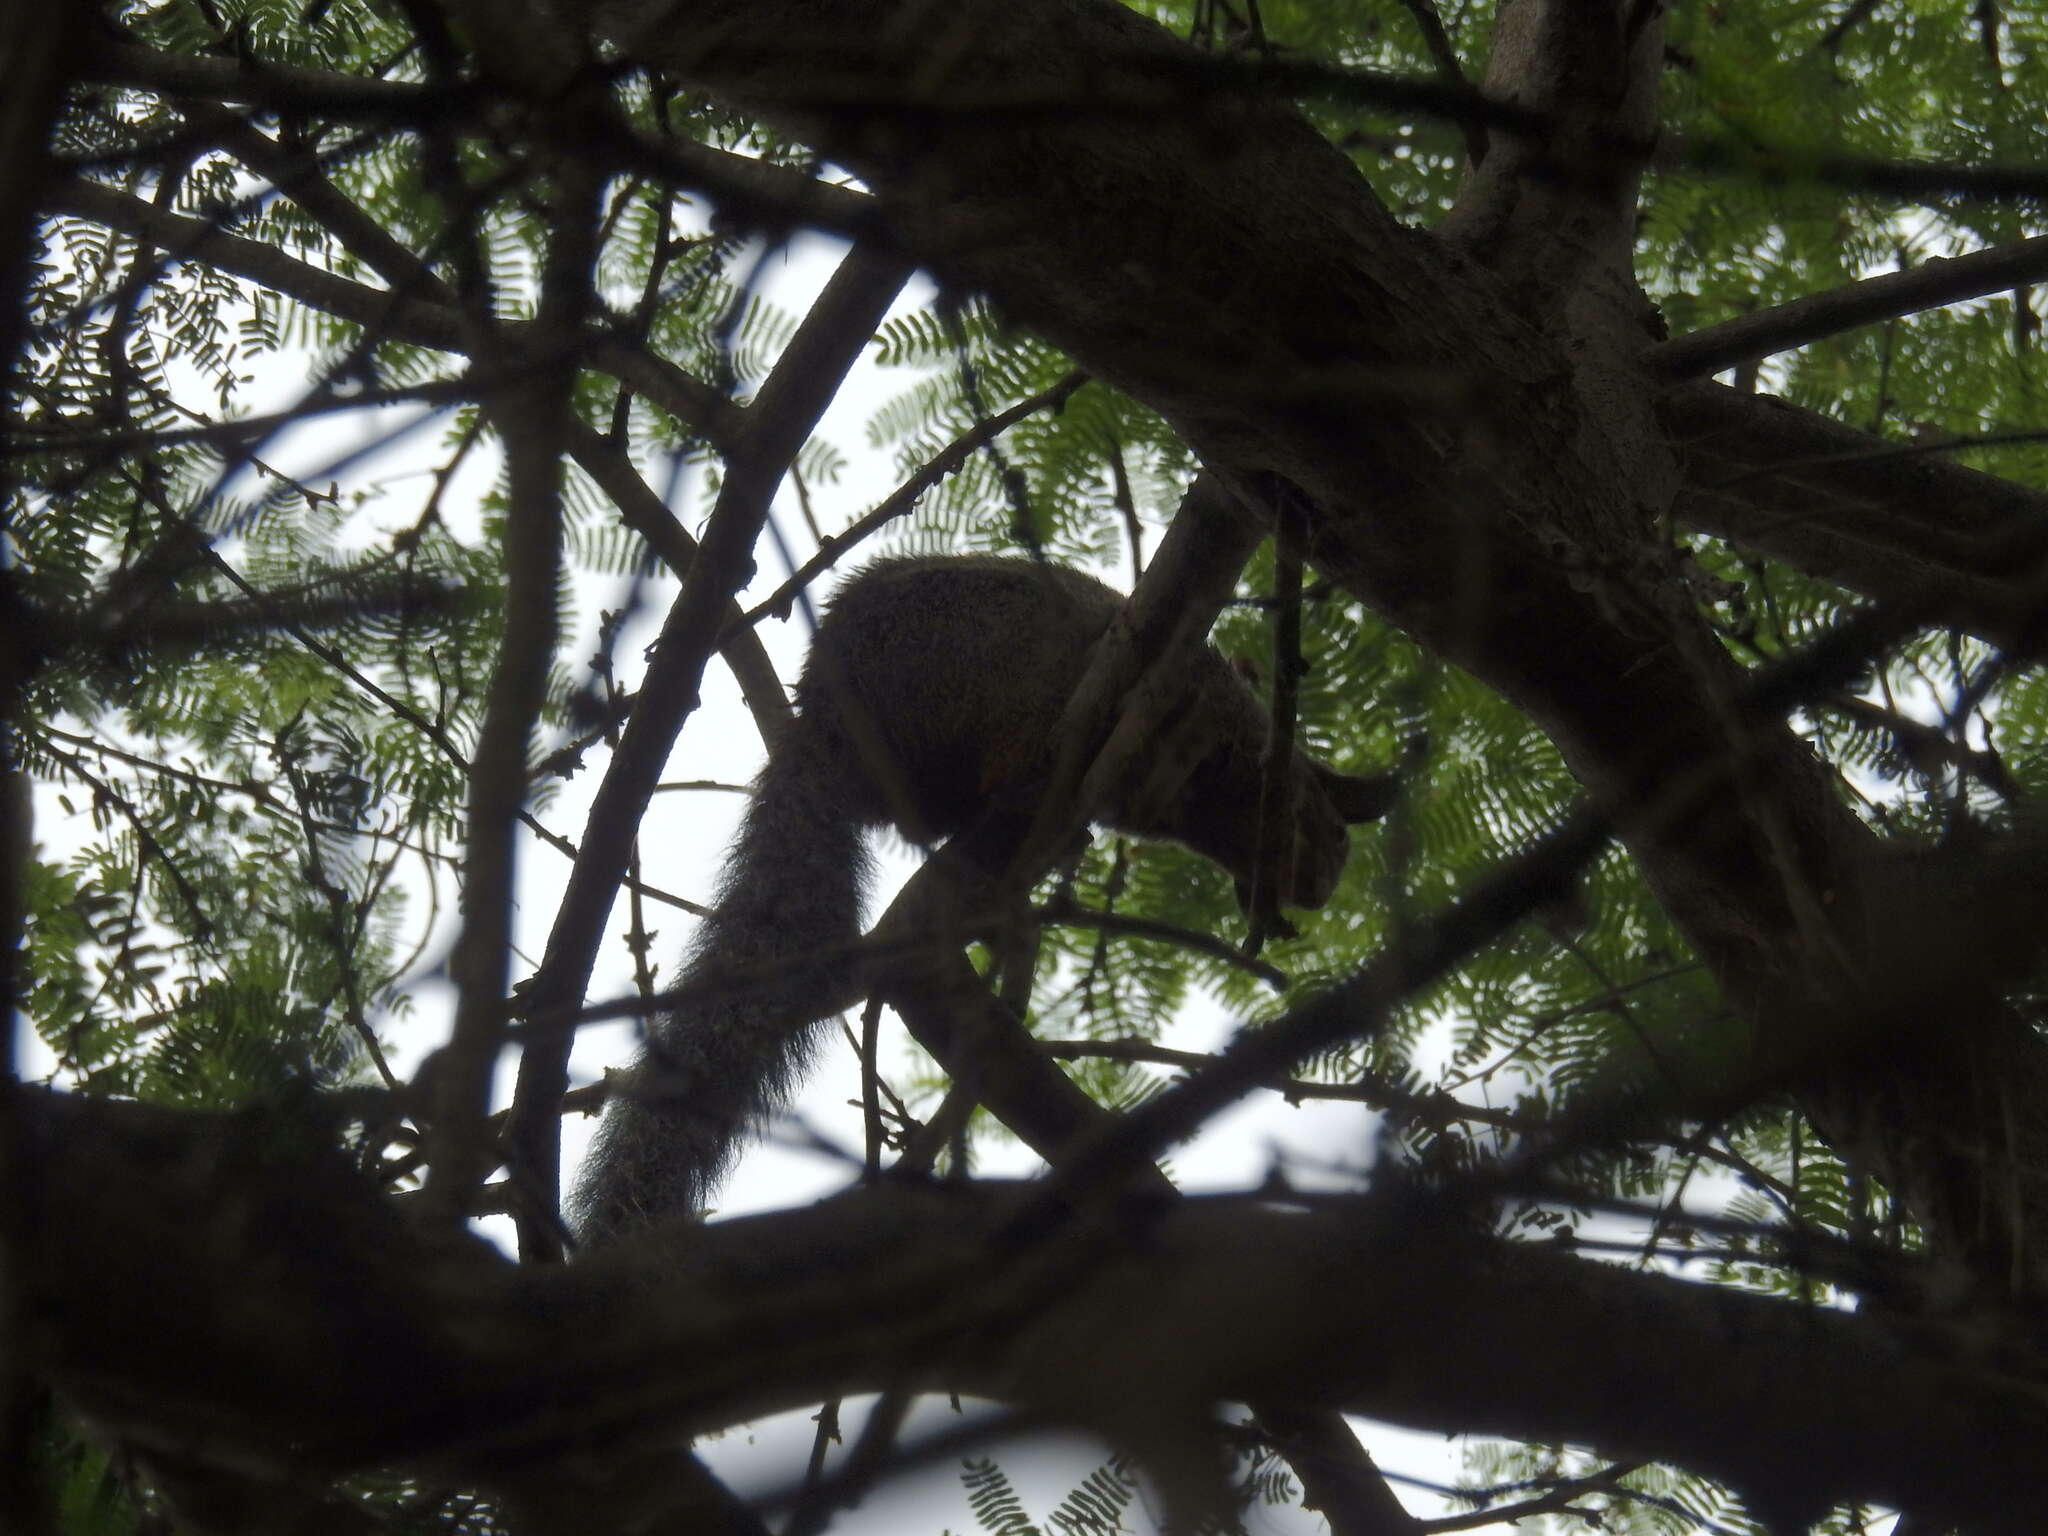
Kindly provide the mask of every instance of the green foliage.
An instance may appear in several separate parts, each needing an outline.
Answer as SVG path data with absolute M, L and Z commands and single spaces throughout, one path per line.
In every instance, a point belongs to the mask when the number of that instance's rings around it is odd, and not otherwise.
M 120 1471 L 116 1459 L 54 1410 L 41 1414 L 33 1449 L 50 1523 L 61 1536 L 139 1536 L 145 1529 L 145 1502 Z
M 1468 1455 L 1465 1483 L 1475 1504 L 1485 1508 L 1526 1498 L 1558 1486 L 1584 1482 L 1587 1486 L 1571 1500 L 1570 1510 L 1542 1514 L 1515 1527 L 1553 1533 L 1602 1532 L 1620 1536 L 1686 1536 L 1699 1531 L 1718 1536 L 1762 1536 L 1762 1530 L 1725 1491 L 1705 1479 L 1653 1465 L 1618 1469 L 1581 1450 L 1568 1447 L 1525 1447 L 1480 1443 Z
M 1113 1536 L 1144 1527 L 1128 1519 L 1141 1492 L 1135 1469 L 1129 1458 L 1117 1454 L 1095 1468 L 1063 1497 L 1042 1523 L 1034 1522 L 1005 1470 L 991 1458 L 966 1458 L 959 1476 L 978 1526 L 990 1536 Z M 1300 1493 L 1276 1456 L 1267 1448 L 1247 1447 L 1239 1454 L 1234 1472 L 1235 1495 L 1243 1508 L 1294 1503 Z M 1236 1520 L 1221 1523 L 1209 1518 L 1201 1521 L 1195 1536 L 1240 1536 L 1245 1527 Z
M 961 1479 L 977 1522 L 992 1536 L 1041 1536 L 1039 1528 L 1030 1521 L 1006 1474 L 994 1462 L 983 1459 L 969 1459 L 963 1463 Z
M 1093 385 L 1070 398 L 1057 415 L 1041 412 L 1025 418 L 921 501 L 914 524 L 896 541 L 905 552 L 1015 551 L 1020 525 L 1049 554 L 1075 564 L 1108 564 L 1120 557 L 1116 501 L 1119 474 L 1138 508 L 1154 514 L 1172 507 L 1190 460 L 1159 417 L 1115 392 Z M 894 446 L 897 466 L 906 474 L 994 414 L 1057 383 L 1073 366 L 1064 356 L 1031 338 L 1008 332 L 981 306 L 958 313 L 917 312 L 892 321 L 882 331 L 876 361 L 886 368 L 920 369 L 923 376 L 876 412 L 868 427 L 872 446 Z

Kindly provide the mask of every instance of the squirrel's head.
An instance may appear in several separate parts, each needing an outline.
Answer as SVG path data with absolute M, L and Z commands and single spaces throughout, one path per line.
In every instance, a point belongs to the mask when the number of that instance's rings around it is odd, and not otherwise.
M 1253 881 L 1278 894 L 1277 905 L 1320 908 L 1334 891 L 1349 853 L 1348 826 L 1381 818 L 1392 805 L 1398 785 L 1392 774 L 1362 776 L 1340 773 L 1296 750 L 1289 768 L 1290 820 L 1277 836 L 1267 829 L 1261 802 L 1264 784 L 1263 739 L 1253 735 L 1233 735 L 1215 744 L 1176 780 L 1170 796 L 1159 795 L 1160 782 L 1154 777 L 1148 812 L 1130 804 L 1114 822 L 1129 831 L 1176 840 L 1225 868 L 1234 878 L 1241 906 L 1250 911 Z
M 1276 905 L 1310 908 L 1322 906 L 1334 891 L 1348 854 L 1347 826 L 1380 818 L 1393 802 L 1398 783 L 1392 774 L 1358 776 L 1337 772 L 1295 749 L 1287 769 L 1289 816 L 1285 829 L 1269 830 L 1262 802 L 1270 715 L 1243 675 L 1213 650 L 1198 654 L 1187 705 L 1164 730 L 1138 784 L 1133 785 L 1104 819 L 1124 831 L 1178 841 L 1226 869 L 1235 879 L 1241 904 L 1250 910 L 1254 882 L 1270 893 L 1262 903 L 1270 914 Z
M 1277 869 L 1289 873 L 1282 886 L 1284 904 L 1308 909 L 1323 906 L 1335 889 L 1349 852 L 1347 826 L 1379 820 L 1392 805 L 1398 786 L 1394 775 L 1349 775 L 1330 768 L 1297 752 L 1292 766 L 1294 807 L 1292 848 L 1281 848 Z M 1240 904 L 1248 909 L 1251 896 L 1249 881 L 1240 872 L 1237 883 Z

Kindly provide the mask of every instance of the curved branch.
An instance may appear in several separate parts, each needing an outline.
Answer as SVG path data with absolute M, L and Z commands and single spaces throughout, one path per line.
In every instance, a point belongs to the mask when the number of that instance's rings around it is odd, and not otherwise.
M 1255 1086 L 1280 1094 L 1291 1103 L 1310 1100 L 1358 1103 L 1396 1113 L 1408 1120 L 1438 1128 L 1463 1122 L 1523 1133 L 1536 1128 L 1530 1118 L 1515 1111 L 1465 1103 L 1440 1090 L 1423 1093 L 1406 1091 L 1380 1080 L 1335 1082 L 1295 1078 L 1264 1080 Z M 1037 1048 L 1057 1060 L 1100 1059 L 1175 1068 L 1190 1072 L 1210 1068 L 1217 1058 L 1214 1054 L 1166 1048 L 1142 1038 L 1040 1039 Z

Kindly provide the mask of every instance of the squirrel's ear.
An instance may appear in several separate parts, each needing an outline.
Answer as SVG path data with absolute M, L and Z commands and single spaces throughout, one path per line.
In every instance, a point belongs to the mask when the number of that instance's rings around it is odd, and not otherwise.
M 1394 774 L 1360 775 L 1345 774 L 1315 762 L 1314 767 L 1318 782 L 1343 821 L 1348 825 L 1379 820 L 1391 808 L 1399 790 L 1399 780 Z

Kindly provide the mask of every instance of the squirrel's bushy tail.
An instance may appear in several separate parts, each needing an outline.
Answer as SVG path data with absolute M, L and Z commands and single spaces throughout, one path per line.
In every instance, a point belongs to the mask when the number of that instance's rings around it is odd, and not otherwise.
M 755 782 L 738 837 L 727 858 L 718 905 L 700 926 L 678 981 L 682 987 L 707 989 L 655 1021 L 641 1061 L 618 1083 L 589 1152 L 570 1210 L 585 1246 L 702 1205 L 729 1165 L 747 1127 L 782 1107 L 811 1052 L 812 1038 L 859 937 L 861 904 L 870 863 L 860 822 L 847 811 L 833 752 L 816 727 L 800 720 Z

